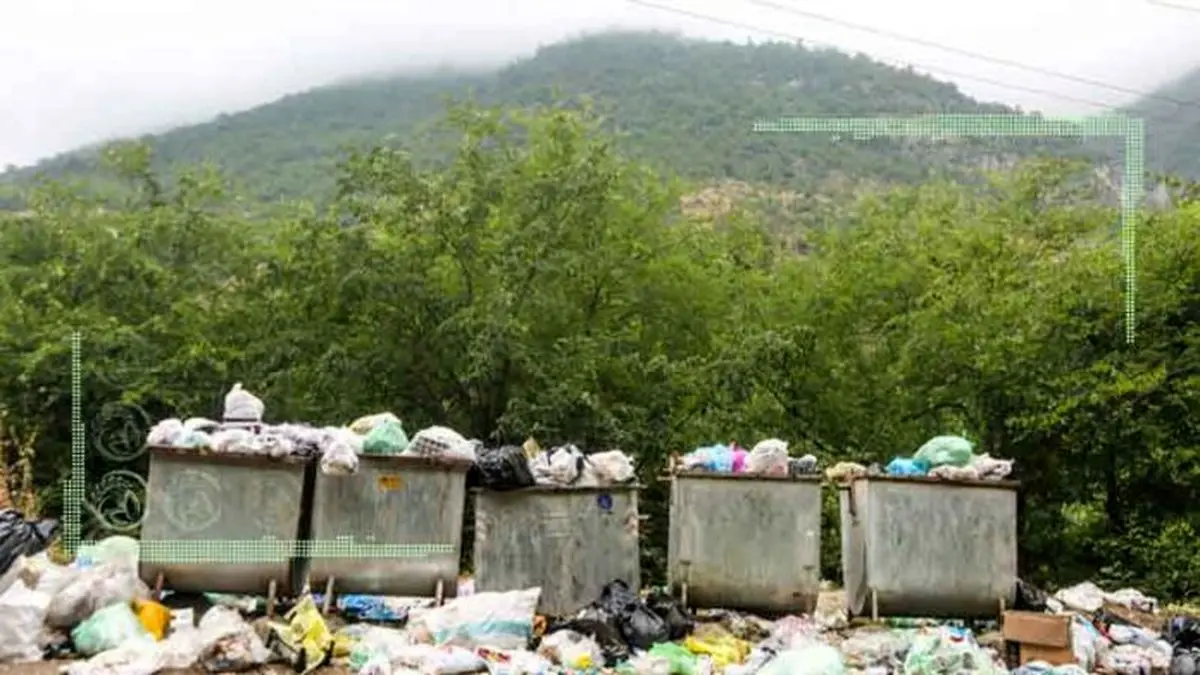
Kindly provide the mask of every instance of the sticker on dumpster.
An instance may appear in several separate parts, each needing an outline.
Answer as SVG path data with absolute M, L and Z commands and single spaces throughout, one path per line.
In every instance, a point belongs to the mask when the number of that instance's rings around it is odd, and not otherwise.
M 601 493 L 597 498 L 597 503 L 600 508 L 601 509 L 606 512 L 611 512 L 613 507 L 613 500 L 611 495 L 606 493 Z
M 392 491 L 401 489 L 404 486 L 400 475 L 380 475 L 377 479 L 377 486 L 380 491 Z

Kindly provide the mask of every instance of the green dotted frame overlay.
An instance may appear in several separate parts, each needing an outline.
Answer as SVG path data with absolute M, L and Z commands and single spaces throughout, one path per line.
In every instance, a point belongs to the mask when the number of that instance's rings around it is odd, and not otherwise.
M 347 536 L 326 540 L 289 540 L 270 538 L 251 540 L 166 540 L 140 542 L 140 560 L 162 564 L 230 564 L 285 563 L 294 558 L 419 558 L 440 555 L 458 555 L 459 547 L 451 544 L 424 544 L 412 545 L 376 544 L 370 536 L 364 543 Z M 71 335 L 72 398 L 71 411 L 72 437 L 71 446 L 71 472 L 64 490 L 63 544 L 72 557 L 83 546 L 95 545 L 95 541 L 82 541 L 83 512 L 86 495 L 86 438 L 82 412 L 82 336 L 77 331 Z
M 867 140 L 879 137 L 923 137 L 937 139 L 952 137 L 1118 137 L 1123 139 L 1123 169 L 1120 206 L 1122 259 L 1124 263 L 1125 317 L 1125 336 L 1128 344 L 1134 344 L 1136 323 L 1136 227 L 1144 194 L 1145 148 L 1144 120 L 1118 116 L 1065 117 L 1040 117 L 1021 115 L 935 115 L 911 117 L 835 118 L 796 117 L 754 122 L 753 131 L 771 133 L 817 133 L 847 135 L 856 140 Z

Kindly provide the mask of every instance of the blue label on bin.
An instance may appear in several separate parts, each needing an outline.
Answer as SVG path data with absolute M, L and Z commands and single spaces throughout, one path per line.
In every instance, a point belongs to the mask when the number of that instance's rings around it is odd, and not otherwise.
M 600 508 L 606 512 L 611 512 L 613 505 L 612 495 L 605 493 L 601 493 L 597 498 L 597 503 Z

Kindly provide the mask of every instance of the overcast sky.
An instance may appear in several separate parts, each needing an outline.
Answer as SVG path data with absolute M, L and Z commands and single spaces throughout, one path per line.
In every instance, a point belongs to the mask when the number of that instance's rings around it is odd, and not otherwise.
M 7 0 L 0 13 L 0 164 L 25 164 L 88 143 L 207 119 L 218 113 L 249 108 L 287 94 L 360 73 L 434 65 L 476 65 L 527 56 L 541 44 L 608 27 L 668 29 L 696 36 L 739 40 L 770 37 L 615 0 L 119 0 Z M 1200 0 L 1170 0 L 1176 9 L 1146 0 L 1009 0 L 991 3 L 944 0 L 772 0 L 793 8 L 1133 90 L 1145 91 L 1200 64 Z M 745 0 L 650 0 L 696 13 L 801 37 L 814 44 L 864 52 L 893 63 L 905 63 L 957 84 L 971 95 L 1055 114 L 1090 114 L 1129 101 L 1130 94 L 1030 72 L 755 5 Z M 1052 92 L 1057 96 L 1012 89 L 968 79 L 962 74 Z

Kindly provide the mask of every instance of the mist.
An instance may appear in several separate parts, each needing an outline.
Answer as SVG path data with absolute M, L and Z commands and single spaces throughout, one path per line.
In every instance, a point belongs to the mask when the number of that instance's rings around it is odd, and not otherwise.
M 936 43 L 949 49 L 936 48 L 736 0 L 662 1 L 664 5 L 719 20 L 707 21 L 620 0 L 510 0 L 501 4 L 470 0 L 418 3 L 407 0 L 252 0 L 174 0 L 165 3 L 146 0 L 40 0 L 35 3 L 10 3 L 0 24 L 0 90 L 8 94 L 0 108 L 0 165 L 26 165 L 55 154 L 116 137 L 159 131 L 260 105 L 289 94 L 351 78 L 446 69 L 481 70 L 531 55 L 539 46 L 604 29 L 657 29 L 703 38 L 731 40 L 801 38 L 809 45 L 863 53 L 893 65 L 906 65 L 956 84 L 971 96 L 1053 114 L 1096 114 L 1125 103 L 1200 64 L 1200 48 L 1192 36 L 1200 25 L 1200 1 L 1193 12 L 1183 0 L 1174 8 L 1144 0 L 1094 0 L 1088 3 L 1018 0 L 1002 5 L 920 0 L 899 4 L 884 0 L 778 0 L 778 4 Z M 965 56 L 953 50 L 964 49 L 1110 85 L 1099 87 Z

